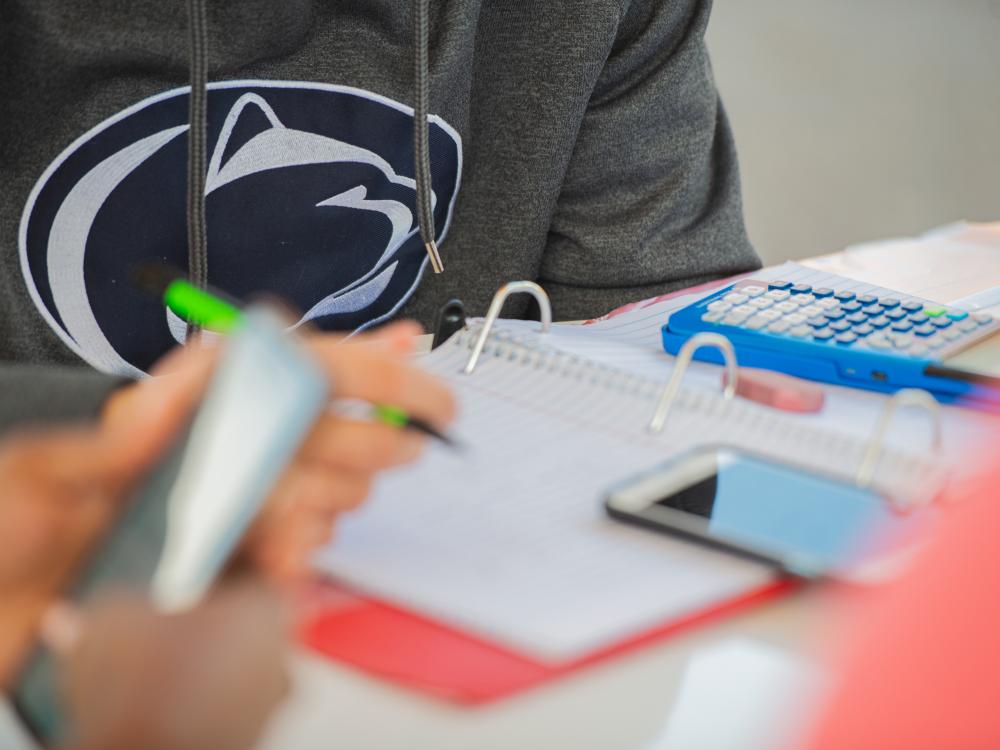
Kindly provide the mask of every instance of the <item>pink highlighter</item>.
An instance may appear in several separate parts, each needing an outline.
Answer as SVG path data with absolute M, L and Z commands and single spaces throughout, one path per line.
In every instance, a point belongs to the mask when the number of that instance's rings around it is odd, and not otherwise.
M 822 387 L 815 383 L 784 374 L 762 369 L 740 367 L 736 393 L 742 397 L 780 410 L 803 413 L 818 412 L 823 408 L 825 393 Z M 724 371 L 722 377 L 724 387 L 728 379 Z

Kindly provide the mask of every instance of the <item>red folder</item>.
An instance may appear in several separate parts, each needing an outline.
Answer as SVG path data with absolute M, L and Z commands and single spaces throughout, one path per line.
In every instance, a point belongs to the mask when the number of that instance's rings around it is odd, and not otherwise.
M 568 674 L 574 671 L 660 640 L 682 631 L 766 601 L 790 590 L 796 584 L 786 579 L 780 579 L 715 606 L 662 624 L 636 636 L 573 660 L 560 663 L 543 662 L 406 610 L 354 594 L 333 584 L 324 584 L 309 595 L 300 628 L 300 638 L 307 646 L 335 660 L 383 678 L 459 704 L 476 705 L 498 700 Z

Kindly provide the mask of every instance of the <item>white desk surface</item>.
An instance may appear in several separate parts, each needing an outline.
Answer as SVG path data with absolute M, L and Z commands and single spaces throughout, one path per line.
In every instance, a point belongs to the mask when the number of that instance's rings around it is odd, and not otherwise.
M 266 750 L 327 750 L 331 748 L 467 750 L 516 749 L 643 750 L 661 734 L 675 700 L 686 661 L 697 649 L 723 642 L 735 636 L 752 638 L 800 653 L 809 653 L 819 639 L 827 609 L 821 605 L 821 593 L 805 590 L 703 627 L 698 628 L 490 706 L 471 709 L 457 707 L 305 653 L 298 654 L 294 661 L 295 690 L 262 746 Z

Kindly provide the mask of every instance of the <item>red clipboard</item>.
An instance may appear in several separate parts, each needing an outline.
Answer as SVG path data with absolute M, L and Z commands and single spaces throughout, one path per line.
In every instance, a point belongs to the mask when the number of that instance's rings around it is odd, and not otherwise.
M 324 584 L 308 595 L 298 637 L 305 645 L 330 658 L 379 677 L 455 703 L 472 706 L 500 700 L 600 662 L 764 602 L 790 591 L 796 584 L 789 579 L 780 579 L 714 606 L 662 624 L 624 641 L 564 663 L 543 662 L 409 611 L 352 593 L 333 584 Z

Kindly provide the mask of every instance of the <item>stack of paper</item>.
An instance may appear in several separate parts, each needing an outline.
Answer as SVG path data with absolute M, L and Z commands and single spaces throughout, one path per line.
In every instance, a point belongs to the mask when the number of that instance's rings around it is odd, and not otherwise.
M 809 267 L 920 297 L 942 304 L 954 305 L 968 309 L 1000 312 L 1000 222 L 991 224 L 975 224 L 959 223 L 934 230 L 918 238 L 906 238 L 861 244 L 832 255 L 822 256 L 803 262 Z

